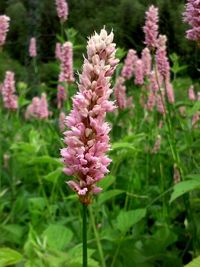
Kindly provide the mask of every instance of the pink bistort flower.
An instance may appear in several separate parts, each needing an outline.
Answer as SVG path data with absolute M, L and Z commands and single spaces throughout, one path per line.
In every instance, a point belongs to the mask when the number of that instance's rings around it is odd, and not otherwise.
M 3 99 L 4 107 L 8 109 L 15 110 L 18 108 L 18 98 L 15 94 L 15 84 L 14 73 L 10 71 L 7 71 L 6 74 L 5 79 L 2 86 L 1 91 Z
M 72 43 L 70 42 L 66 42 L 62 45 L 61 54 L 61 68 L 60 77 L 59 81 L 61 82 L 65 82 L 69 83 L 74 82 L 73 65 L 73 52 Z
M 165 81 L 170 79 L 170 67 L 169 62 L 167 56 L 166 45 L 167 37 L 164 35 L 159 35 L 158 42 L 158 47 L 156 51 L 156 62 L 158 71 Z
M 61 60 L 62 56 L 62 44 L 58 42 L 57 41 L 55 51 L 55 55 L 56 59 Z
M 195 86 L 191 85 L 188 91 L 188 96 L 189 100 L 194 101 L 196 100 L 196 96 L 194 91 L 194 87 Z
M 66 91 L 65 84 L 66 84 L 74 82 L 73 65 L 73 51 L 71 42 L 66 42 L 62 45 L 61 50 L 60 59 L 61 63 L 60 66 L 59 83 L 57 87 L 57 98 L 58 108 L 61 108 L 63 104 L 67 97 L 67 93 Z
M 44 120 L 49 118 L 47 117 L 51 114 L 50 113 L 48 110 L 48 103 L 46 98 L 46 94 L 44 93 L 42 93 L 41 98 L 37 97 L 34 97 L 32 100 L 31 104 L 29 105 L 28 106 L 25 113 L 25 118 L 27 119 L 36 118 L 34 119 Z
M 64 111 L 60 112 L 59 117 L 59 128 L 61 132 L 63 132 L 65 128 L 65 118 L 66 116 L 64 112 L 62 112 Z
M 115 57 L 116 50 L 113 41 L 113 33 L 108 34 L 105 29 L 102 29 L 100 34 L 95 33 L 88 41 L 87 48 L 87 56 L 84 60 L 83 70 L 80 76 L 79 91 L 73 99 L 73 108 L 70 114 L 66 118 L 66 126 L 70 129 L 64 133 L 64 141 L 68 148 L 62 148 L 61 153 L 65 167 L 64 172 L 68 175 L 72 175 L 76 178 L 67 182 L 67 183 L 78 195 L 81 202 L 87 205 L 91 202 L 92 195 L 101 191 L 101 188 L 97 187 L 96 184 L 99 180 L 103 179 L 104 175 L 109 172 L 107 168 L 111 161 L 105 154 L 110 148 L 108 135 L 110 128 L 108 124 L 105 120 L 106 113 L 114 110 L 113 102 L 109 101 L 109 97 L 112 92 L 110 83 L 111 77 L 117 65 L 118 61 Z
M 6 40 L 7 33 L 9 29 L 9 25 L 10 19 L 9 17 L 5 15 L 1 15 L 0 18 L 0 47 L 4 45 Z
M 122 110 L 126 108 L 127 106 L 126 92 L 126 88 L 124 84 L 124 78 L 119 76 L 117 79 L 114 89 L 114 92 L 117 103 L 117 107 L 118 105 L 119 109 L 123 109 Z
M 144 43 L 151 49 L 155 49 L 157 45 L 158 29 L 158 8 L 157 8 L 152 5 L 151 5 L 146 13 L 146 18 L 145 25 L 143 28 L 145 35 L 145 41 Z
M 149 76 L 151 71 L 152 60 L 151 57 L 150 51 L 147 47 L 143 49 L 142 54 L 143 71 L 144 76 Z
M 166 84 L 166 88 L 167 98 L 169 103 L 172 104 L 175 102 L 174 90 L 172 85 L 167 79 Z
M 136 61 L 135 68 L 135 72 L 134 70 L 135 78 L 134 83 L 137 85 L 143 85 L 144 81 L 144 76 L 143 67 L 143 63 L 141 59 L 139 59 Z
M 135 64 L 138 58 L 136 54 L 136 51 L 132 49 L 131 48 L 128 52 L 128 53 L 125 60 L 124 65 L 122 69 L 121 75 L 127 80 L 130 80 L 128 79 L 132 78 L 134 71 Z
M 68 4 L 66 0 L 56 0 L 56 4 L 57 14 L 61 22 L 65 22 L 67 20 L 68 16 Z
M 33 37 L 30 39 L 29 48 L 29 56 L 33 58 L 37 56 L 36 40 L 36 39 L 37 38 Z
M 191 29 L 187 30 L 186 35 L 188 39 L 197 41 L 199 45 L 200 43 L 200 1 L 198 0 L 187 0 L 186 9 L 187 10 L 183 13 L 184 19 L 184 21 L 188 23 L 191 27 Z

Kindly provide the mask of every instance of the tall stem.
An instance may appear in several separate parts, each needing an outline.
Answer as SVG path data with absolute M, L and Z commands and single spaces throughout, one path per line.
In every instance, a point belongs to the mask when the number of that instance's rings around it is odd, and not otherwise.
M 96 228 L 94 214 L 93 216 L 93 212 L 91 208 L 91 207 L 89 208 L 90 216 L 91 220 L 93 229 L 95 236 L 97 244 L 97 246 L 99 254 L 101 261 L 101 263 L 102 267 L 106 267 L 104 254 L 103 251 L 100 239 L 99 234 Z
M 83 204 L 83 211 L 82 216 L 83 220 L 82 229 L 82 244 L 83 244 L 82 248 L 83 256 L 82 261 L 83 259 L 82 264 L 83 262 L 82 267 L 87 267 L 87 205 Z

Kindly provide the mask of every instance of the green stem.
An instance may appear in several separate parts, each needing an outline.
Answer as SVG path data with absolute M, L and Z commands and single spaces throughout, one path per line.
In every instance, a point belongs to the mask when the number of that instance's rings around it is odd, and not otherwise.
M 104 254 L 103 251 L 99 236 L 99 234 L 96 228 L 94 216 L 92 210 L 90 206 L 89 211 L 91 220 L 94 233 L 96 239 L 97 245 L 98 250 L 101 262 L 101 266 L 104 267 L 106 267 Z
M 87 205 L 83 204 L 83 210 L 82 217 L 83 221 L 82 228 L 82 245 L 83 243 L 82 247 L 83 255 L 82 261 L 83 259 L 82 264 L 83 262 L 82 267 L 87 267 Z

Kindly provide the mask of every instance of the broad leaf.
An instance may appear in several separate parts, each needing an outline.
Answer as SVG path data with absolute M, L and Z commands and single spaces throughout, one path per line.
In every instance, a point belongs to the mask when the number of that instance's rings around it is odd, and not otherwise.
M 112 189 L 114 190 L 111 190 L 101 193 L 99 197 L 98 202 L 100 205 L 116 196 L 121 194 L 125 192 L 125 191 L 117 189 Z
M 145 217 L 146 213 L 146 209 L 138 209 L 134 210 L 126 211 L 121 211 L 118 216 L 117 218 L 117 222 L 116 226 L 122 233 L 126 233 L 129 229 L 131 227 Z
M 179 197 L 186 193 L 196 189 L 200 189 L 200 180 L 195 179 L 191 179 L 189 180 L 180 182 L 174 186 L 174 190 L 172 194 L 170 199 L 170 203 Z
M 3 267 L 4 267 L 16 264 L 22 261 L 23 257 L 22 256 L 20 253 L 12 249 L 8 248 L 4 247 L 6 248 L 0 248 L 0 266 Z
M 46 237 L 48 246 L 51 248 L 55 249 L 60 250 L 64 249 L 66 245 L 70 242 L 73 236 L 73 235 L 72 231 L 64 226 L 57 224 L 52 224 L 43 232 L 43 236 Z

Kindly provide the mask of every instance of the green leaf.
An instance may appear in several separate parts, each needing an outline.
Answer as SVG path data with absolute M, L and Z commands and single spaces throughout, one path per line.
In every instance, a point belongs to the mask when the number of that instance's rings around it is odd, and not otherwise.
M 183 267 L 199 267 L 200 265 L 200 256 L 198 257 L 193 260 L 188 264 Z
M 133 144 L 124 142 L 116 142 L 112 144 L 112 150 L 121 149 L 126 149 L 134 151 L 138 151 L 137 150 L 134 146 Z
M 185 177 L 187 178 L 197 180 L 199 180 L 200 182 L 200 174 L 190 174 Z
M 200 180 L 192 179 L 190 180 L 180 182 L 174 186 L 174 190 L 172 194 L 170 199 L 170 203 L 172 202 L 179 197 L 186 193 L 196 189 L 200 189 Z
M 55 249 L 60 250 L 64 249 L 66 246 L 71 240 L 73 236 L 73 235 L 72 231 L 64 226 L 57 224 L 52 224 L 43 232 L 43 236 L 46 237 L 48 246 L 51 248 Z
M 28 162 L 28 163 L 32 165 L 33 164 L 46 164 L 44 163 L 54 164 L 58 166 L 62 166 L 62 164 L 59 158 L 55 158 L 48 156 L 37 156 L 39 157 L 35 157 Z
M 58 168 L 52 172 L 51 171 L 48 175 L 44 176 L 44 179 L 50 182 L 55 183 L 56 183 L 58 179 L 62 172 L 62 168 Z
M 146 213 L 146 209 L 135 209 L 137 210 L 121 211 L 119 214 L 117 218 L 117 222 L 116 226 L 122 233 L 126 233 L 129 229 L 131 227 L 145 217 Z
M 17 224 L 9 224 L 5 225 L 1 225 L 0 227 L 1 237 L 2 240 L 0 241 L 8 241 L 12 243 L 19 244 L 20 244 L 23 233 L 24 228 L 21 226 Z
M 114 197 L 121 194 L 125 192 L 125 191 L 117 189 L 112 189 L 114 190 L 111 190 L 101 193 L 98 200 L 99 205 L 100 205 Z
M 107 176 L 99 182 L 98 181 L 98 186 L 102 188 L 104 189 L 102 190 L 106 190 L 115 182 L 116 178 L 115 176 L 109 175 Z
M 0 248 L 0 266 L 3 267 L 13 265 L 18 263 L 22 261 L 23 258 L 21 254 L 18 252 L 12 249 L 8 248 L 4 247 L 6 248 Z

